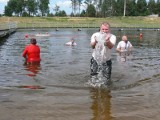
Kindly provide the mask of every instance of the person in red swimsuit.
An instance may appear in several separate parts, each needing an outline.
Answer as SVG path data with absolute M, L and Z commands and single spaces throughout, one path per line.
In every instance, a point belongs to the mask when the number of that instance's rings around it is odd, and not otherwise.
M 40 48 L 37 44 L 36 46 L 37 42 L 35 38 L 31 38 L 30 43 L 30 44 L 26 46 L 22 54 L 22 55 L 26 60 L 27 63 L 40 63 L 41 59 L 40 58 Z

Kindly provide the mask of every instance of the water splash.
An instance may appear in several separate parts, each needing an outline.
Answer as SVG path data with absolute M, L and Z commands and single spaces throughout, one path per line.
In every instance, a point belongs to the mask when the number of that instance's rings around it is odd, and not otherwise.
M 86 83 L 87 86 L 96 87 L 100 87 L 105 86 L 105 87 L 109 86 L 109 80 L 106 80 L 106 77 L 103 76 L 102 70 L 100 70 L 97 75 L 91 76 L 91 79 L 87 81 L 89 82 Z
M 97 37 L 95 38 L 97 42 L 95 49 L 95 60 L 97 61 L 98 65 L 102 64 L 104 62 L 103 58 L 104 56 L 103 55 L 105 48 L 104 44 L 105 40 L 104 42 L 106 35 L 106 33 L 102 33 Z

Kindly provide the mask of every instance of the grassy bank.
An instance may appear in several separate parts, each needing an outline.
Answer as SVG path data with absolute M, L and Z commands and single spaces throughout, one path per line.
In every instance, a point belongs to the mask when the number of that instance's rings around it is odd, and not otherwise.
M 84 17 L 86 18 L 72 17 L 34 17 L 0 17 L 0 23 L 16 22 L 18 28 L 35 28 L 39 27 L 41 28 L 48 27 L 52 27 L 56 28 L 61 27 L 68 28 L 84 28 L 99 27 L 100 23 L 106 21 L 108 21 L 111 25 L 113 27 L 135 27 L 152 28 L 160 28 L 160 17 L 116 17 L 98 18 L 92 18 Z

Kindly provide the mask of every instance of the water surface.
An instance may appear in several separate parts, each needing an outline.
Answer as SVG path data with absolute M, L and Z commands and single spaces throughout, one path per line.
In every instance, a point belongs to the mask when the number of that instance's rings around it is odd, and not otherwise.
M 160 85 L 159 81 L 160 75 L 160 46 L 159 48 L 160 40 L 160 31 L 144 30 L 140 31 L 134 30 L 125 30 L 121 31 L 115 30 L 111 31 L 117 36 L 117 44 L 123 34 L 127 35 L 134 48 L 133 53 L 124 64 L 117 61 L 117 54 L 114 46 L 112 57 L 113 66 L 112 73 L 112 84 L 110 89 L 104 88 L 96 88 L 87 86 L 86 84 L 90 78 L 90 69 L 89 69 L 92 50 L 90 46 L 90 36 L 99 29 L 96 28 L 92 29 L 83 29 L 80 31 L 74 29 L 59 29 L 59 32 L 52 29 L 39 30 L 35 29 L 34 31 L 30 30 L 18 30 L 17 32 L 6 39 L 0 42 L 0 68 L 1 66 L 0 75 L 0 115 L 2 120 L 7 120 L 11 119 L 18 120 L 71 120 L 133 120 L 159 120 L 160 104 Z M 29 38 L 25 38 L 26 33 L 31 37 L 38 33 L 45 33 L 47 32 L 51 35 L 47 37 L 36 37 L 37 42 L 41 49 L 41 57 L 42 61 L 40 66 L 28 66 L 24 65 L 24 59 L 21 55 L 24 48 L 29 42 Z M 64 44 L 69 41 L 73 36 L 78 46 L 65 46 Z M 143 39 L 139 38 L 139 33 L 143 33 Z

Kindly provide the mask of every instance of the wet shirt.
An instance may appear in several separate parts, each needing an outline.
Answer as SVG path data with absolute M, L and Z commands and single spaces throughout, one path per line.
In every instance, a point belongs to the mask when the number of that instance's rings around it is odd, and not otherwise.
M 26 46 L 22 54 L 23 57 L 27 58 L 27 62 L 40 62 L 41 58 L 40 60 L 40 50 L 39 46 L 31 44 L 27 46 Z
M 106 35 L 105 33 L 97 32 L 98 33 L 94 33 L 91 37 L 91 42 L 93 42 L 97 41 L 95 48 L 94 47 L 92 55 L 95 60 L 99 63 L 102 63 L 107 61 L 111 59 L 111 51 L 113 51 L 106 46 L 104 46 L 105 39 Z M 116 36 L 112 34 L 111 33 L 110 41 L 114 46 L 116 42 Z
M 128 49 L 132 47 L 132 45 L 128 40 L 127 43 L 123 41 L 120 41 L 117 46 L 117 49 L 121 49 L 123 51 L 128 51 Z
M 130 54 L 130 50 L 129 50 L 132 46 L 132 45 L 129 41 L 125 42 L 126 41 L 120 41 L 117 46 L 117 49 L 120 49 L 121 52 L 118 54 L 122 57 L 120 58 L 125 58 L 126 60 L 126 56 L 129 56 Z M 125 60 L 120 60 L 123 61 Z
M 69 42 L 67 42 L 66 45 L 71 46 L 75 46 L 78 45 L 74 42 L 75 43 Z

